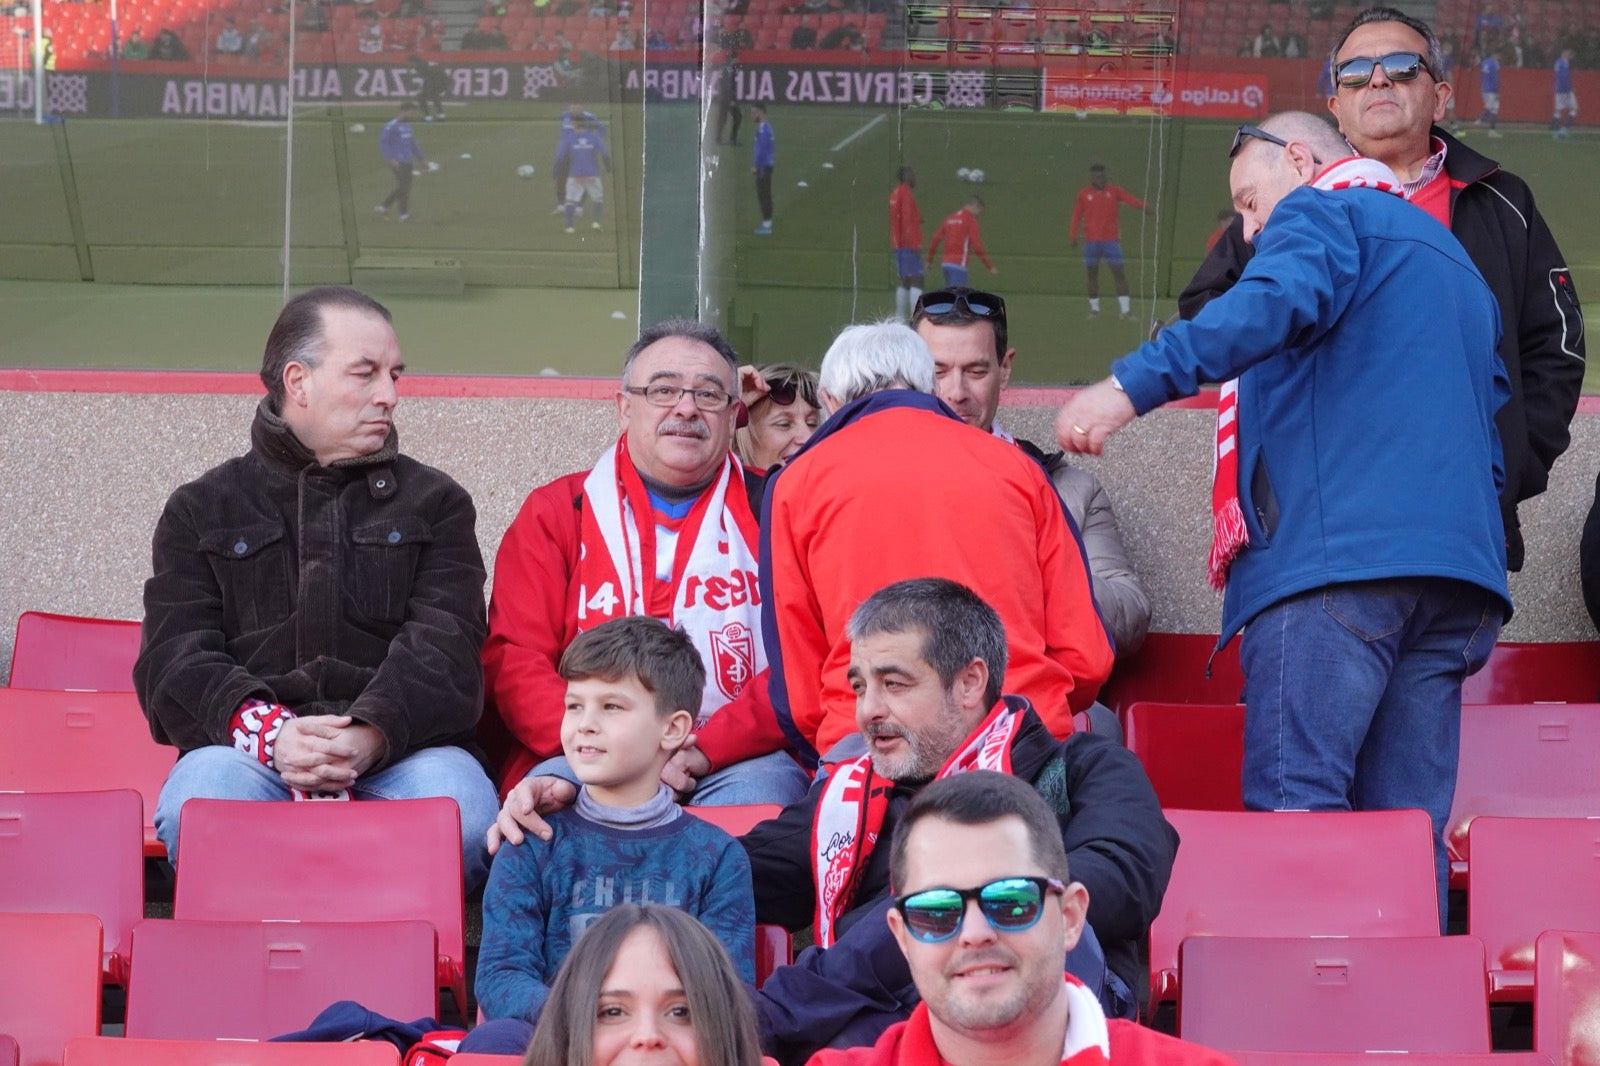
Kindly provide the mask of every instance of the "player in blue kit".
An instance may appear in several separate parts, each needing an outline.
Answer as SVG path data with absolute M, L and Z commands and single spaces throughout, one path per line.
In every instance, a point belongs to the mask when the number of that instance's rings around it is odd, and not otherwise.
M 564 209 L 567 233 L 575 232 L 576 217 L 584 197 L 588 196 L 591 227 L 600 230 L 604 200 L 601 166 L 609 173 L 613 167 L 605 141 L 605 133 L 598 120 L 579 119 L 570 130 L 564 129 L 556 161 L 557 168 L 567 166 Z
M 1555 139 L 1569 139 L 1578 108 L 1571 72 L 1571 61 L 1574 55 L 1573 48 L 1564 48 L 1553 65 L 1553 84 L 1554 100 L 1552 130 Z

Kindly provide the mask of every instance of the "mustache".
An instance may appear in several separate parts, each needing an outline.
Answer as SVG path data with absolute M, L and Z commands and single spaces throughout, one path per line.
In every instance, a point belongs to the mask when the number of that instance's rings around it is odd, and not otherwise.
M 945 968 L 945 976 L 952 976 L 964 970 L 987 966 L 997 966 L 1015 969 L 1018 964 L 1017 955 L 996 945 L 982 950 L 953 956 Z
M 655 431 L 657 436 L 669 434 L 693 436 L 700 439 L 707 439 L 709 435 L 709 427 L 702 421 L 691 421 L 679 419 L 669 419 L 662 422 Z
M 869 739 L 881 737 L 896 737 L 904 739 L 910 738 L 908 732 L 902 727 L 885 722 L 869 722 L 864 728 L 864 732 Z

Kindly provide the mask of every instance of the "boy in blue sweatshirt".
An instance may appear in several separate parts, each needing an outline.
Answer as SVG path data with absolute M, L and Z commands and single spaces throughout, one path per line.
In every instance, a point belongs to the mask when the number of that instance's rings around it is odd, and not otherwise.
M 654 903 L 677 907 L 700 919 L 724 944 L 743 978 L 754 986 L 754 908 L 750 869 L 743 848 L 725 832 L 683 811 L 660 778 L 664 765 L 689 737 L 707 683 L 702 659 L 687 634 L 650 617 L 630 616 L 607 622 L 578 636 L 562 656 L 558 670 L 568 684 L 561 736 L 563 750 L 580 785 L 575 804 L 548 817 L 554 836 L 498 849 L 483 900 L 483 931 L 476 980 L 476 996 L 485 1018 L 507 1020 L 479 1027 L 469 1050 L 520 1052 L 525 1049 L 558 967 L 584 928 L 616 903 Z M 483 1043 L 493 1033 L 493 1048 Z

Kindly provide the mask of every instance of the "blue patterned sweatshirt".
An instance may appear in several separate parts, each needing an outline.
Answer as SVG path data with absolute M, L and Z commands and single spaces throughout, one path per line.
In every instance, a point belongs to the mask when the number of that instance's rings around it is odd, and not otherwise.
M 676 907 L 698 918 L 716 935 L 730 955 L 741 978 L 754 987 L 754 909 L 751 874 L 745 851 L 730 835 L 696 817 L 684 813 L 668 824 L 642 829 L 622 829 L 588 820 L 569 807 L 547 818 L 554 834 L 549 842 L 529 836 L 522 845 L 502 847 L 494 859 L 483 902 L 483 931 L 475 984 L 477 1000 L 486 1018 L 520 1018 L 536 1022 L 557 970 L 583 928 L 618 903 L 655 903 Z

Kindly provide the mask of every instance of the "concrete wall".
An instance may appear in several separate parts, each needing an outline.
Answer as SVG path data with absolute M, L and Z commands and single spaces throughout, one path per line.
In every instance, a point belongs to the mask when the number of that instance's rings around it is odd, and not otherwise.
M 15 618 L 26 610 L 138 619 L 154 523 L 170 490 L 246 446 L 255 397 L 243 395 L 154 395 L 0 391 L 0 678 L 9 668 Z M 1110 489 L 1133 562 L 1151 590 L 1157 631 L 1215 632 L 1220 602 L 1203 581 L 1209 538 L 1209 451 L 1215 415 L 1207 410 L 1165 410 L 1136 422 L 1113 442 L 1111 454 L 1090 464 Z M 474 495 L 479 511 L 478 534 L 490 564 L 502 534 L 530 489 L 571 470 L 588 467 L 618 430 L 613 405 L 606 401 L 520 398 L 406 398 L 398 415 L 403 449 L 451 473 Z M 1600 415 L 1583 413 L 1574 424 L 1574 445 L 1558 465 L 1549 492 L 1523 508 L 1529 564 L 1511 583 L 1519 613 L 1502 635 L 1510 641 L 1584 640 L 1596 636 L 1578 596 L 1577 543 L 1600 463 Z M 1015 433 L 1043 443 L 1051 438 L 1055 395 L 1018 392 L 1000 417 Z

